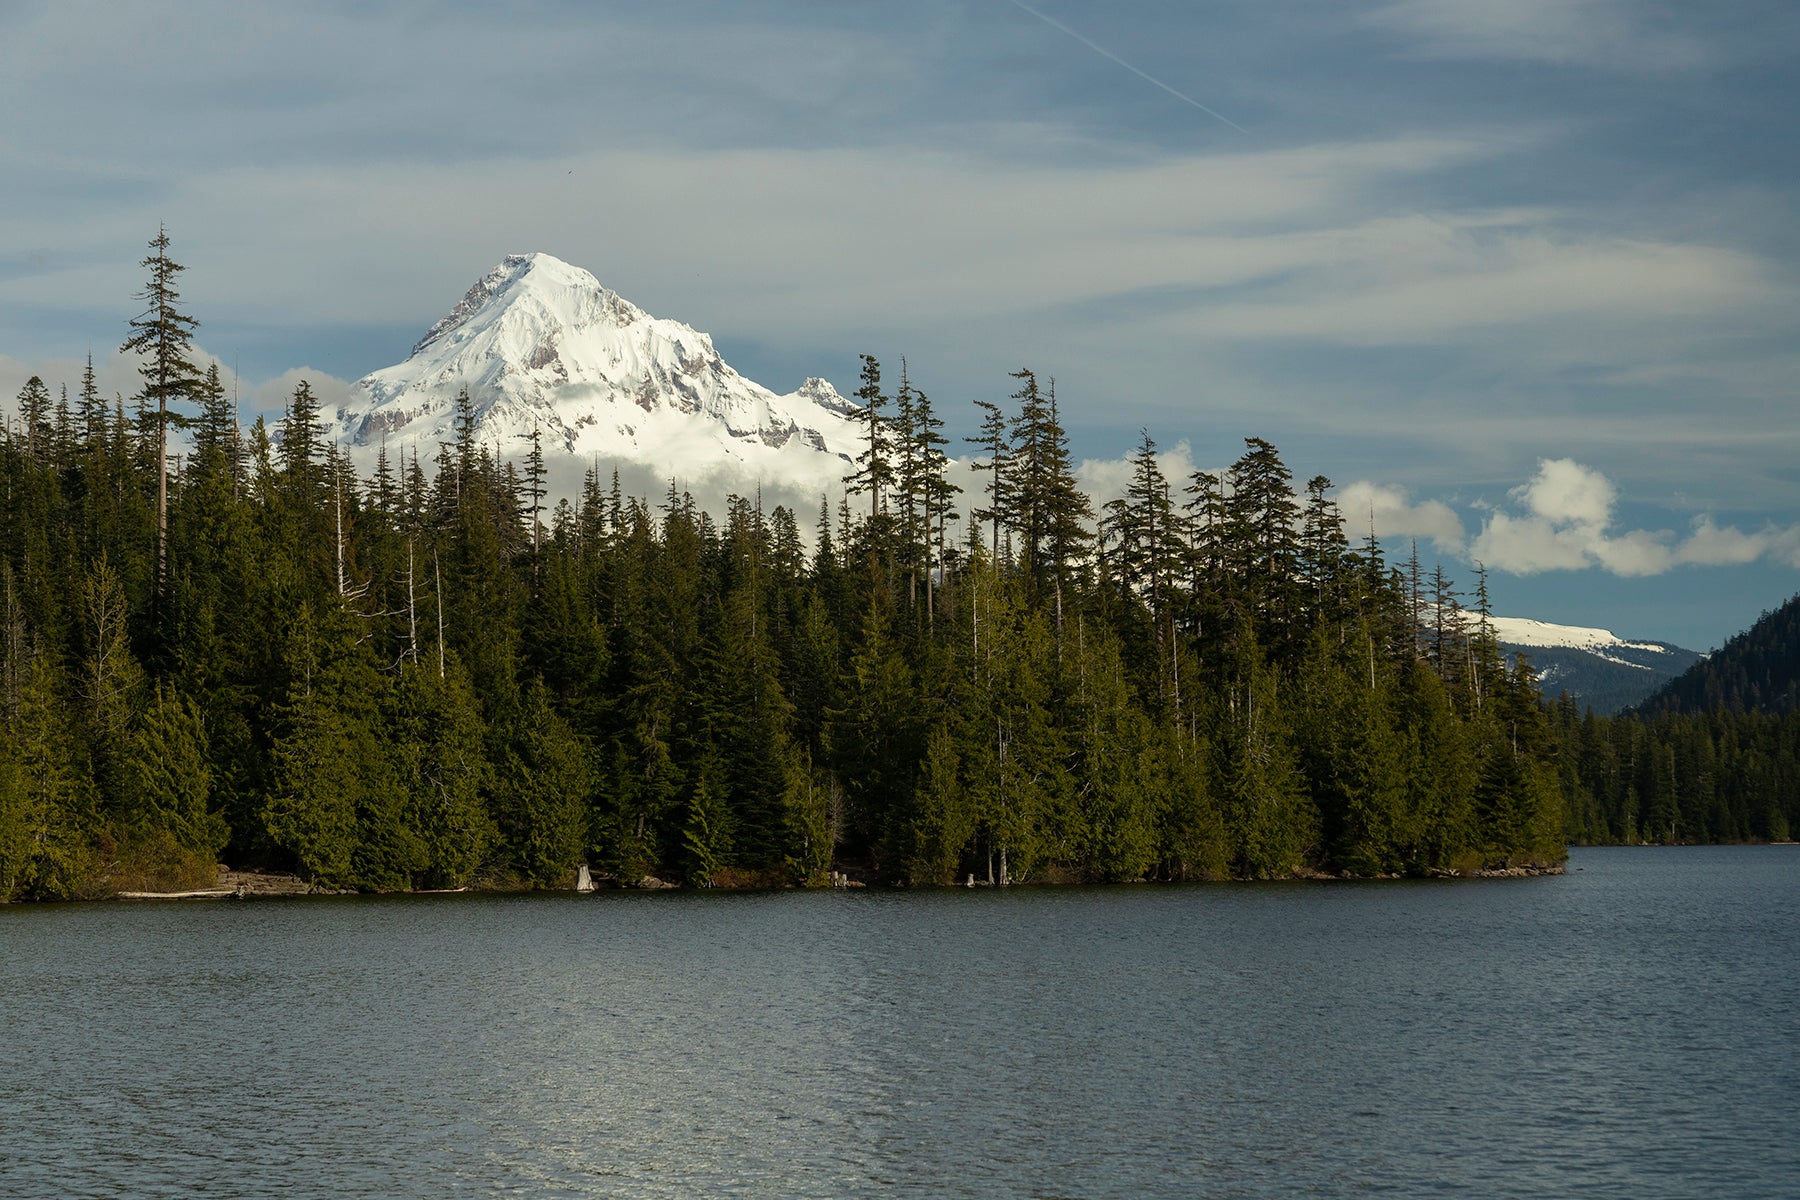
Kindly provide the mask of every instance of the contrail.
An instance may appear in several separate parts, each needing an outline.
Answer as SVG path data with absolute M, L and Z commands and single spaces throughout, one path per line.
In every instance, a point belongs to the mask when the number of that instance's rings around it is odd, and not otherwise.
M 1075 30 L 1020 0 L 1009 0 L 1017 7 L 1078 41 L 1090 49 L 1160 89 L 1239 132 L 1249 134 L 1248 130 L 1216 111 L 1142 70 L 1099 45 Z

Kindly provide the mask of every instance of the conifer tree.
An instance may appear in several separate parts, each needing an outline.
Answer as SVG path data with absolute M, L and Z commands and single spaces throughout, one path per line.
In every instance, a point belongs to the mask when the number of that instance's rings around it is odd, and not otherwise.
M 212 776 L 204 724 L 200 711 L 184 697 L 159 686 L 131 736 L 125 767 L 129 795 L 125 820 L 132 836 L 174 860 L 187 859 L 195 883 L 212 883 L 214 859 L 230 838 L 224 816 L 211 805 Z
M 329 609 L 316 616 L 310 604 L 301 603 L 292 621 L 281 654 L 281 669 L 286 678 L 270 755 L 271 778 L 261 815 L 269 838 L 307 878 L 327 887 L 407 887 L 425 858 L 417 837 L 398 818 L 396 802 L 401 793 L 382 742 L 377 740 L 378 702 L 384 691 L 353 640 L 344 615 Z
M 194 426 L 194 459 L 198 473 L 235 477 L 237 470 L 236 456 L 238 445 L 237 415 L 220 378 L 218 363 L 209 363 L 196 397 L 201 409 Z
M 890 420 L 882 413 L 889 399 L 882 390 L 880 365 L 874 357 L 862 353 L 861 383 L 855 395 L 861 406 L 856 418 L 864 429 L 865 448 L 856 459 L 857 469 L 843 479 L 847 495 L 870 494 L 870 520 L 877 523 L 885 510 L 884 498 L 894 482 L 893 433 Z
M 487 800 L 492 771 L 486 755 L 486 725 L 469 676 L 455 660 L 441 679 L 434 671 L 406 668 L 393 694 L 392 745 L 403 802 L 398 808 L 385 802 L 386 796 L 371 795 L 363 816 L 365 825 L 378 823 L 383 834 L 393 830 L 393 840 L 407 848 L 388 862 L 396 876 L 405 873 L 414 887 L 453 888 L 468 886 L 497 838 Z
M 97 451 L 104 443 L 107 432 L 109 410 L 104 399 L 99 394 L 91 350 L 86 357 L 78 399 L 77 415 L 83 437 L 83 444 L 91 452 Z
M 152 253 L 140 263 L 151 273 L 140 296 L 147 309 L 128 323 L 132 332 L 120 348 L 120 352 L 135 352 L 144 358 L 139 371 L 145 382 L 138 399 L 145 409 L 155 408 L 153 440 L 157 486 L 157 549 L 155 578 L 159 595 L 167 576 L 166 550 L 168 497 L 168 431 L 171 421 L 179 421 L 182 415 L 171 410 L 170 404 L 191 401 L 201 385 L 200 373 L 193 361 L 192 336 L 199 322 L 180 311 L 176 279 L 185 268 L 168 257 L 170 240 L 164 228 L 149 244 Z
M 130 734 L 145 698 L 146 676 L 130 646 L 130 614 L 122 581 L 104 554 L 93 563 L 82 583 L 80 626 L 84 648 L 81 664 L 79 696 L 94 777 L 106 807 L 119 810 L 129 803 L 130 787 L 122 765 Z
M 1092 516 L 1089 502 L 1073 478 L 1065 432 L 1058 417 L 1053 381 L 1048 391 L 1040 389 L 1035 373 L 1024 367 L 1011 375 L 1022 382 L 1013 397 L 1019 403 L 1010 430 L 1009 472 L 1012 479 L 1008 493 L 1020 541 L 1021 565 L 1036 592 L 1049 592 L 1055 597 L 1057 626 L 1060 631 L 1063 592 L 1073 561 L 1082 555 L 1090 539 L 1087 526 Z
M 319 404 L 308 380 L 301 379 L 296 386 L 279 429 L 279 460 L 291 491 L 298 501 L 309 502 L 323 494 L 323 473 L 315 460 L 321 450 L 323 429 L 319 414 Z
M 884 587 L 872 590 L 857 641 L 839 689 L 842 707 L 828 714 L 828 744 L 846 790 L 851 834 L 857 850 L 881 859 L 895 830 L 896 802 L 911 794 L 913 771 L 919 760 L 919 707 L 914 675 L 893 635 L 889 599 Z
M 43 461 L 48 457 L 51 427 L 51 402 L 47 387 L 39 376 L 33 374 L 22 388 L 17 398 L 18 409 L 24 428 L 26 455 L 34 461 Z
M 548 689 L 536 681 L 526 692 L 520 716 L 508 741 L 497 784 L 496 810 L 502 839 L 519 872 L 534 886 L 549 888 L 566 886 L 588 853 L 592 772 L 579 735 L 557 712 Z
M 1290 486 L 1291 475 L 1272 444 L 1261 438 L 1246 438 L 1246 452 L 1230 467 L 1225 508 L 1232 574 L 1243 605 L 1239 615 L 1257 623 L 1259 636 L 1280 656 L 1292 655 L 1300 640 L 1287 635 L 1298 607 L 1297 594 L 1299 551 L 1296 525 L 1300 510 Z
M 80 895 L 92 872 L 95 855 L 93 828 L 99 823 L 91 787 L 86 784 L 74 753 L 79 740 L 60 697 L 62 682 L 48 656 L 38 656 L 28 667 L 18 715 L 0 737 L 0 896 L 21 895 L 45 899 L 66 899 Z
M 984 400 L 976 400 L 976 405 L 982 413 L 979 435 L 964 440 L 977 446 L 987 460 L 971 463 L 974 470 L 986 472 L 988 476 L 986 507 L 974 509 L 971 515 L 975 522 L 989 522 L 991 530 L 989 553 L 995 563 L 1001 561 L 1001 526 L 1012 519 L 1013 510 L 1010 479 L 1013 449 L 1010 440 L 1010 423 L 998 404 Z
M 1308 481 L 1306 503 L 1301 518 L 1298 570 L 1310 590 L 1306 607 L 1315 620 L 1331 620 L 1340 617 L 1345 598 L 1345 561 L 1348 550 L 1342 513 L 1328 494 L 1333 485 L 1329 478 L 1319 474 Z

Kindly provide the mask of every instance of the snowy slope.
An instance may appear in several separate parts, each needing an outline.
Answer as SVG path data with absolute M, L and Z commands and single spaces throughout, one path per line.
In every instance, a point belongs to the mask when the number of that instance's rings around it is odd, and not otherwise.
M 415 447 L 426 458 L 454 437 L 455 397 L 466 387 L 474 406 L 477 440 L 504 458 L 521 459 L 536 428 L 548 460 L 559 451 L 582 460 L 636 463 L 664 476 L 691 479 L 722 472 L 741 478 L 767 477 L 810 486 L 838 481 L 856 452 L 855 407 L 824 380 L 812 379 L 783 396 L 741 376 L 720 358 L 709 336 L 677 321 L 654 318 L 598 282 L 590 273 L 542 253 L 509 256 L 470 289 L 456 307 L 429 330 L 404 362 L 373 372 L 357 382 L 337 415 L 337 437 L 365 459 L 384 441 L 391 453 Z
M 1657 651 L 1670 648 L 1666 643 L 1625 641 L 1606 629 L 1565 626 L 1524 618 L 1494 617 L 1489 620 L 1500 643 L 1525 647 L 1565 648 L 1586 650 L 1604 657 L 1616 657 L 1622 651 Z
M 1585 705 L 1605 714 L 1616 712 L 1649 696 L 1701 657 L 1694 652 L 1663 642 L 1626 640 L 1605 629 L 1565 626 L 1523 618 L 1494 617 L 1490 619 L 1500 645 L 1511 654 L 1526 655 L 1546 696 L 1554 697 L 1565 691 Z

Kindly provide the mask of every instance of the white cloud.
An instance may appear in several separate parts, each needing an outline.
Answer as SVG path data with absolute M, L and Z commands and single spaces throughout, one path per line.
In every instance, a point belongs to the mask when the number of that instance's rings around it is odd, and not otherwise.
M 1494 512 L 1469 548 L 1471 558 L 1490 567 L 1525 575 L 1551 570 L 1576 570 L 1592 565 L 1586 549 L 1591 540 L 1584 530 L 1566 530 L 1541 517 L 1516 518 L 1504 512 Z
M 1569 459 L 1541 460 L 1538 473 L 1531 482 L 1512 491 L 1513 498 L 1523 500 L 1533 513 L 1551 523 L 1604 527 L 1610 522 L 1618 491 L 1604 475 Z
M 0 355 L 0 403 L 9 414 L 16 409 L 16 397 L 28 379 L 35 375 L 46 383 L 53 397 L 64 384 L 68 387 L 72 405 L 79 390 L 86 363 L 84 359 L 55 358 L 51 359 L 21 360 Z M 108 347 L 95 354 L 94 363 L 97 391 L 110 402 L 116 394 L 129 397 L 141 387 L 137 357 L 116 354 Z
M 1800 526 L 1780 527 L 1771 523 L 1755 533 L 1720 525 L 1708 514 L 1695 518 L 1685 538 L 1670 530 L 1614 530 L 1617 488 L 1603 473 L 1569 459 L 1545 459 L 1532 479 L 1509 494 L 1527 510 L 1523 515 L 1496 509 L 1468 548 L 1468 556 L 1496 569 L 1524 576 L 1554 570 L 1579 570 L 1597 567 L 1618 577 L 1636 578 L 1660 575 L 1680 566 L 1745 565 L 1765 558 L 1800 567 Z
M 1458 553 L 1462 548 L 1465 534 L 1462 521 L 1448 505 L 1438 500 L 1413 501 L 1404 488 L 1365 481 L 1356 481 L 1343 488 L 1338 497 L 1339 508 L 1344 516 L 1348 535 L 1355 541 L 1359 532 L 1371 525 L 1378 538 L 1391 548 L 1398 539 L 1428 538 L 1444 553 Z
M 1106 503 L 1125 494 L 1133 475 L 1132 451 L 1113 459 L 1084 459 L 1075 466 L 1074 473 L 1081 488 L 1093 501 L 1097 511 Z M 1171 446 L 1157 448 L 1157 466 L 1170 486 L 1172 502 L 1179 508 L 1187 503 L 1185 491 L 1197 467 L 1194 463 L 1190 443 L 1184 439 Z
M 193 357 L 203 368 L 217 364 L 226 393 L 240 395 L 240 417 L 247 426 L 259 413 L 274 421 L 283 413 L 297 385 L 303 378 L 310 383 L 323 413 L 331 413 L 346 399 L 351 383 L 312 367 L 293 368 L 274 378 L 256 384 L 237 378 L 228 364 L 198 346 Z M 85 360 L 70 359 L 16 360 L 0 354 L 0 410 L 10 414 L 16 409 L 15 399 L 27 379 L 34 375 L 44 380 L 54 397 L 63 385 L 68 387 L 73 406 L 86 365 Z M 94 358 L 97 391 L 110 403 L 122 396 L 128 409 L 142 385 L 137 356 L 109 352 Z
M 327 373 L 310 367 L 300 367 L 286 371 L 282 375 L 257 385 L 250 395 L 248 413 L 261 413 L 273 418 L 284 412 L 300 382 L 304 380 L 309 384 L 322 414 L 333 414 L 347 398 L 352 384 Z

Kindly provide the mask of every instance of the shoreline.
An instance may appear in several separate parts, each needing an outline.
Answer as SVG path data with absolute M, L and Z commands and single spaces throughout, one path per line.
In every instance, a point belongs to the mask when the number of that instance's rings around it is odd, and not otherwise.
M 651 876 L 630 884 L 608 879 L 585 891 L 574 887 L 552 889 L 474 885 L 453 889 L 409 889 L 368 893 L 317 886 L 296 875 L 272 872 L 220 870 L 217 887 L 163 892 L 133 890 L 92 897 L 91 902 L 244 899 L 373 895 L 410 896 L 453 894 L 514 895 L 534 892 L 587 894 L 633 892 L 737 892 L 853 890 L 926 891 L 1001 890 L 986 881 L 942 885 L 892 884 L 855 879 L 835 870 L 827 887 L 716 886 L 705 888 L 676 884 Z M 1402 881 L 1512 879 L 1566 875 L 1564 864 L 1480 868 L 1472 872 L 1434 871 L 1427 876 L 1412 877 L 1394 874 L 1359 876 L 1299 868 L 1287 876 L 1274 879 L 1227 878 L 1187 882 L 1220 883 L 1369 883 Z M 1012 889 L 1078 886 L 1103 887 L 1101 883 L 1046 881 L 1021 881 L 1009 885 Z M 1137 880 L 1111 886 L 1140 886 L 1164 881 Z

